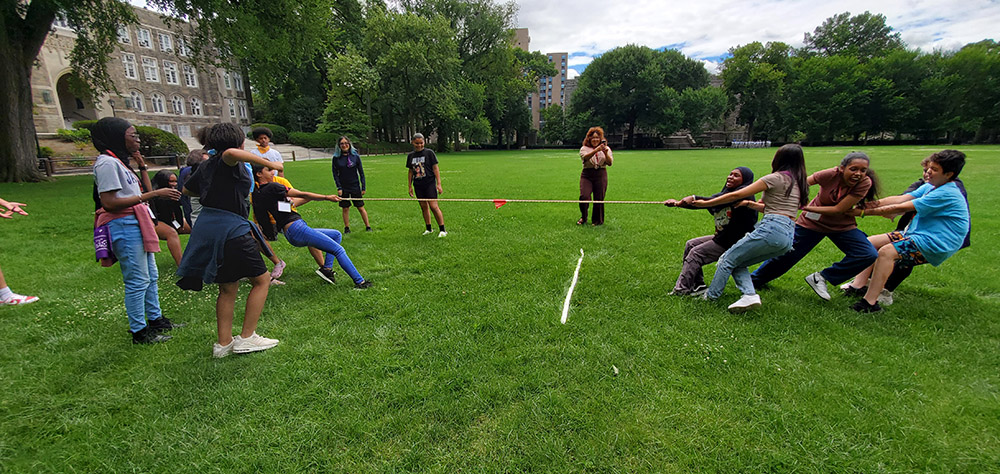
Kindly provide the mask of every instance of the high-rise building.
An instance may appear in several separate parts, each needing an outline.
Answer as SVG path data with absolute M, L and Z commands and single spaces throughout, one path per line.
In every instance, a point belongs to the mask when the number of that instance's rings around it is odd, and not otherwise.
M 136 125 L 153 126 L 183 136 L 189 136 L 200 127 L 221 122 L 237 123 L 245 128 L 251 123 L 246 82 L 236 68 L 196 67 L 192 60 L 188 38 L 167 27 L 160 14 L 143 8 L 134 7 L 139 24 L 120 27 L 115 51 L 108 61 L 108 68 L 117 91 L 105 94 L 94 101 L 79 97 L 71 89 L 72 73 L 68 57 L 75 44 L 76 35 L 63 20 L 57 20 L 43 45 L 31 77 L 33 99 L 35 104 L 35 126 L 38 133 L 53 133 L 60 128 L 71 128 L 72 122 L 114 116 L 124 118 Z
M 539 78 L 537 90 L 534 91 L 525 99 L 531 113 L 533 128 L 540 130 L 544 124 L 540 121 L 540 111 L 549 106 L 558 105 L 564 108 L 568 105 L 568 95 L 566 91 L 567 83 L 567 69 L 568 53 L 564 52 L 545 53 L 548 62 L 554 66 L 558 73 L 557 75 Z M 514 45 L 525 51 L 530 51 L 530 38 L 527 28 L 517 28 L 515 32 Z

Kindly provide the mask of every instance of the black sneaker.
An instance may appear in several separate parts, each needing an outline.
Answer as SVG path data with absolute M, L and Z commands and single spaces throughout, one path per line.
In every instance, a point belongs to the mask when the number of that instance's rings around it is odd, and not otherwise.
M 852 309 L 858 312 L 865 313 L 873 313 L 882 311 L 882 307 L 876 302 L 874 305 L 870 304 L 864 299 L 860 299 L 858 302 L 851 306 Z
M 366 289 L 372 286 L 371 282 L 367 280 L 363 280 L 363 281 L 359 283 L 355 283 L 355 289 Z
M 183 323 L 175 323 L 170 320 L 166 317 L 162 317 L 157 319 L 149 321 L 147 327 L 159 332 L 171 331 L 169 330 L 186 326 L 187 325 Z
M 369 226 L 367 227 L 366 228 L 366 232 L 372 232 L 372 228 Z
M 847 283 L 846 287 L 844 286 L 841 287 L 845 296 L 852 297 L 863 297 L 866 293 L 868 288 L 867 286 L 860 288 L 855 288 Z
M 133 344 L 152 344 L 165 342 L 171 339 L 170 335 L 161 334 L 156 330 L 148 326 L 139 331 L 132 333 L 132 340 Z
M 335 284 L 335 272 L 331 269 L 321 267 L 316 270 L 316 274 L 320 276 L 324 281 L 331 284 Z
M 345 227 L 344 230 L 344 234 L 352 233 L 351 232 L 351 231 L 349 227 Z

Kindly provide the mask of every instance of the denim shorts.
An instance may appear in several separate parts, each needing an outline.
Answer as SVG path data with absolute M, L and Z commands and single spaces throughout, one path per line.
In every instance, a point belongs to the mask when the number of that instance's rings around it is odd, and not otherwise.
M 886 234 L 892 244 L 896 250 L 900 257 L 899 264 L 910 267 L 928 263 L 926 259 L 922 254 L 915 244 L 910 238 L 905 236 L 899 231 L 896 231 Z

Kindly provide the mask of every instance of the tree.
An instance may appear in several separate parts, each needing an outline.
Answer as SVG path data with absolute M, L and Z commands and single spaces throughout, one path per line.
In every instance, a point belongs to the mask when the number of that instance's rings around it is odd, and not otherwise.
M 683 117 L 681 127 L 689 130 L 693 136 L 701 135 L 706 126 L 712 127 L 721 122 L 722 117 L 725 112 L 727 103 L 727 96 L 723 89 L 712 87 L 704 87 L 699 89 L 687 88 L 682 91 L 679 98 L 679 107 Z
M 131 9 L 127 4 L 113 0 L 82 0 L 71 2 L 52 0 L 38 0 L 27 2 L 3 0 L 0 6 L 0 57 L 4 58 L 5 66 L 0 69 L 0 141 L 0 181 L 36 181 L 43 178 L 38 171 L 30 77 L 32 68 L 43 43 L 57 16 L 62 16 L 77 32 L 76 46 L 70 58 L 80 85 L 91 84 L 100 89 L 109 89 L 113 86 L 104 59 L 112 53 L 116 41 L 118 24 L 136 22 Z
M 816 56 L 807 59 L 796 58 L 792 64 L 787 94 L 795 100 L 788 100 L 786 112 L 801 131 L 805 132 L 809 141 L 833 140 L 842 135 L 852 136 L 856 141 L 862 130 L 857 111 L 862 110 L 867 98 L 864 92 L 864 72 L 857 58 L 842 56 Z
M 92 97 L 115 90 L 108 72 L 107 61 L 116 46 L 118 26 L 137 22 L 130 5 L 118 0 L 34 0 L 27 2 L 16 0 L 2 0 L 0 7 L 0 55 L 6 63 L 0 70 L 0 106 L 4 111 L 0 116 L 0 181 L 29 181 L 42 179 L 37 169 L 30 81 L 31 70 L 45 39 L 57 17 L 65 18 L 78 36 L 69 60 L 84 94 Z M 194 39 L 190 45 L 194 56 L 201 63 L 235 63 L 248 72 L 255 85 L 266 87 L 278 83 L 288 70 L 311 60 L 323 46 L 328 33 L 330 9 L 323 1 L 302 2 L 291 0 L 245 0 L 238 2 L 222 0 L 150 0 L 150 5 L 172 16 L 171 25 Z
M 975 134 L 976 141 L 986 141 L 995 142 L 1000 128 L 1000 46 L 994 40 L 985 40 L 980 42 L 966 45 L 947 60 L 945 64 L 945 71 L 954 78 L 957 119 L 962 131 Z
M 330 80 L 326 107 L 323 113 L 322 122 L 318 128 L 319 132 L 348 134 L 354 137 L 367 139 L 371 130 L 368 106 L 379 80 L 379 75 L 367 62 L 363 56 L 351 47 L 345 53 L 330 59 L 328 76 Z
M 555 144 L 559 142 L 565 143 L 569 141 L 566 136 L 567 127 L 566 120 L 563 108 L 559 104 L 554 104 L 545 108 L 540 111 L 541 119 L 544 123 L 541 129 L 540 133 L 545 142 L 551 144 Z
M 792 49 L 789 45 L 778 42 L 764 44 L 754 42 L 749 44 L 729 49 L 731 56 L 723 61 L 721 76 L 723 80 L 723 86 L 729 97 L 731 109 L 738 110 L 738 118 L 747 125 L 748 134 L 751 139 L 757 136 L 768 137 L 776 137 L 782 126 L 784 121 L 780 111 L 781 104 L 784 99 L 785 82 L 789 66 L 789 55 Z
M 643 46 L 627 45 L 607 52 L 594 60 L 580 76 L 571 107 L 575 114 L 587 111 L 610 131 L 627 126 L 627 146 L 632 149 L 635 144 L 635 128 L 640 123 L 663 134 L 670 134 L 682 126 L 683 116 L 679 109 L 677 89 L 706 87 L 708 83 L 708 73 L 700 63 L 690 59 L 675 51 L 659 52 Z
M 887 25 L 885 15 L 873 14 L 866 12 L 852 17 L 849 12 L 838 14 L 825 20 L 812 34 L 806 32 L 803 50 L 804 55 L 816 54 L 826 56 L 842 55 L 855 57 L 864 62 L 883 55 L 890 51 L 905 48 L 899 34 Z

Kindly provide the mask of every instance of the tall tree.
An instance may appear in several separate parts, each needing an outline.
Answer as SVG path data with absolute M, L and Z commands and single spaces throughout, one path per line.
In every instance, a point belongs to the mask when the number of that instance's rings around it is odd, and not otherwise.
M 883 55 L 890 51 L 905 48 L 900 35 L 887 25 L 885 15 L 873 14 L 867 11 L 852 17 L 849 12 L 841 13 L 827 19 L 811 33 L 805 33 L 803 52 L 807 55 L 816 54 L 826 56 L 843 55 L 855 57 L 863 62 Z
M 607 52 L 594 60 L 581 75 L 571 105 L 574 114 L 590 110 L 594 118 L 611 131 L 627 127 L 627 146 L 632 149 L 635 145 L 635 131 L 638 124 L 663 134 L 670 134 L 682 127 L 683 115 L 679 107 L 679 90 L 686 88 L 700 88 L 708 86 L 708 74 L 700 62 L 687 58 L 675 51 L 659 52 L 643 46 L 627 45 Z
M 115 47 L 119 26 L 137 22 L 130 5 L 120 0 L 34 0 L 27 2 L 16 0 L 0 0 L 0 55 L 7 63 L 0 71 L 0 142 L 0 181 L 40 180 L 37 168 L 30 81 L 31 69 L 56 17 L 63 17 L 77 33 L 76 44 L 70 56 L 70 62 L 76 76 L 92 97 L 115 89 L 107 68 L 107 61 Z M 329 30 L 330 7 L 325 0 L 244 0 L 237 2 L 222 0 L 150 0 L 149 4 L 173 17 L 170 22 L 179 32 L 194 39 L 190 45 L 194 56 L 200 63 L 235 64 L 248 72 L 255 85 L 266 87 L 279 83 L 288 70 L 311 60 L 318 49 L 322 49 Z
M 723 61 L 721 76 L 723 80 L 723 86 L 729 97 L 731 109 L 738 110 L 738 119 L 747 125 L 748 135 L 752 138 L 759 136 L 767 138 L 776 137 L 783 124 L 783 119 L 780 112 L 789 65 L 790 45 L 778 42 L 771 42 L 764 44 L 754 42 L 749 44 L 729 49 L 731 56 Z
M 70 57 L 76 77 L 100 90 L 113 89 L 113 83 L 108 73 L 106 59 L 112 52 L 116 43 L 118 25 L 135 22 L 134 14 L 127 4 L 114 0 L 80 0 L 69 2 L 54 0 L 36 0 L 29 2 L 2 0 L 0 4 L 0 57 L 4 58 L 5 67 L 0 68 L 0 163 L 0 181 L 34 181 L 42 178 L 38 168 L 30 77 L 34 63 L 55 19 L 60 15 L 77 31 L 76 47 Z

